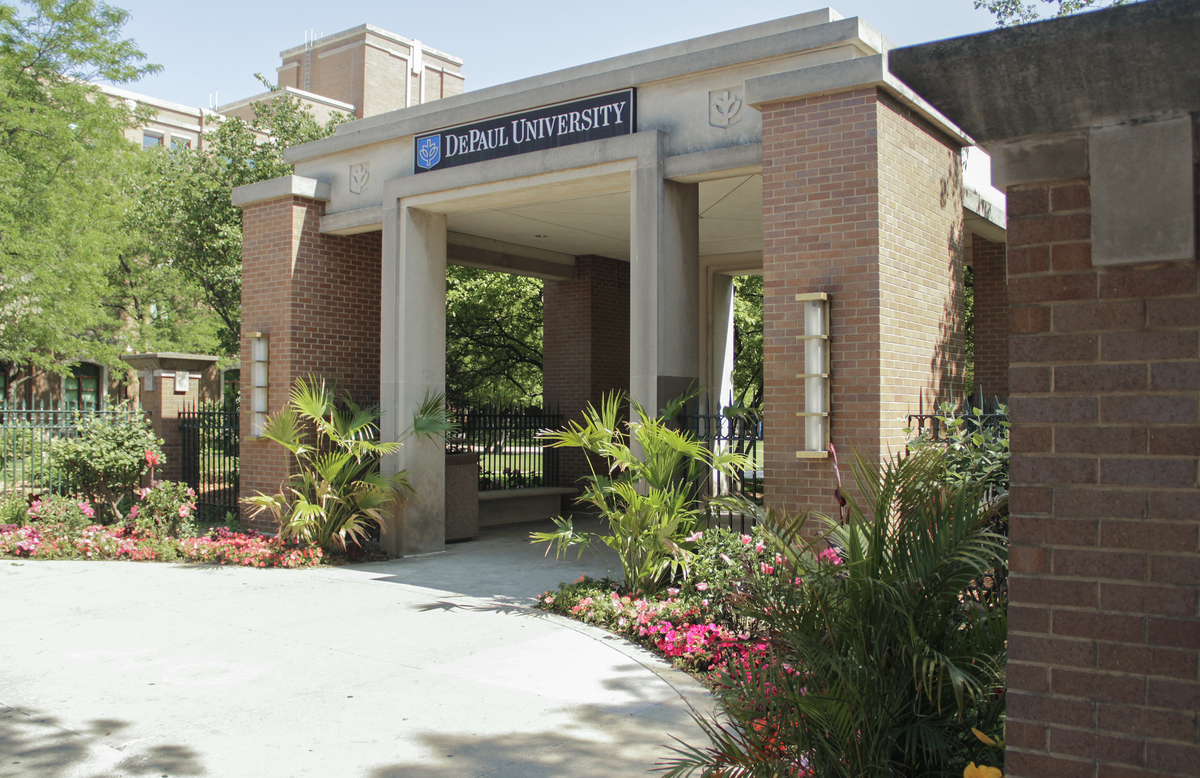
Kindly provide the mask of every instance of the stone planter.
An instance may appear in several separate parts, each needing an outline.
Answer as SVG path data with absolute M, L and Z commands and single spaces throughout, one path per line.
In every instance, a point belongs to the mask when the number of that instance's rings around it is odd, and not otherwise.
M 477 536 L 479 527 L 478 472 L 479 455 L 475 453 L 446 454 L 445 487 L 445 542 L 455 542 L 468 540 Z

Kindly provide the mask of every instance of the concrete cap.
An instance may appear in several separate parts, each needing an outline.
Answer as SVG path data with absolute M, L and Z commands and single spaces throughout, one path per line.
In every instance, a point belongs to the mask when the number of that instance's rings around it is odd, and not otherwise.
M 331 198 L 331 186 L 330 182 L 292 175 L 237 187 L 232 190 L 232 204 L 243 207 L 254 203 L 294 196 L 326 201 Z
M 138 354 L 123 354 L 119 357 L 133 368 L 139 370 L 164 370 L 173 371 L 177 370 L 202 371 L 219 360 L 218 356 L 202 355 L 172 352 L 154 352 Z

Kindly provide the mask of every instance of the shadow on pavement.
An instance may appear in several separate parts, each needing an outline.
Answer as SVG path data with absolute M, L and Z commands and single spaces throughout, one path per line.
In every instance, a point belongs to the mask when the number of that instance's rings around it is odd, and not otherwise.
M 97 719 L 87 723 L 81 730 L 67 728 L 54 717 L 0 705 L 0 778 L 64 778 L 78 776 L 105 778 L 132 776 L 198 776 L 206 774 L 196 753 L 184 746 L 166 745 L 154 746 L 134 756 L 124 751 L 121 744 L 132 745 L 121 736 L 132 724 L 118 719 Z

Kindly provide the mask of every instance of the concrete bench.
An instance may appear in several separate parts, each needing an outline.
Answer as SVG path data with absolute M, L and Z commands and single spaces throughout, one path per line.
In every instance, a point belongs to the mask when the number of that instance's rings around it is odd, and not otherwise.
M 482 491 L 478 492 L 479 513 L 479 527 L 518 523 L 551 518 L 562 515 L 561 500 L 563 495 L 573 495 L 578 493 L 577 489 L 562 487 L 533 487 L 499 490 Z

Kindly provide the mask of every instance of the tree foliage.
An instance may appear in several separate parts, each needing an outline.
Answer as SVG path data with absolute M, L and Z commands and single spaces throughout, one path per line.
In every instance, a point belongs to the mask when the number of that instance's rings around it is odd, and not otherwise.
M 455 406 L 490 404 L 533 404 L 540 402 L 542 393 L 542 282 L 537 279 L 464 267 L 447 267 L 447 305 L 446 326 L 447 398 Z
M 734 313 L 734 406 L 750 410 L 761 409 L 763 400 L 763 275 L 758 274 L 735 278 Z M 721 398 L 722 403 L 728 402 L 730 398 Z
M 1060 17 L 1080 12 L 1091 8 L 1113 6 L 1126 4 L 1129 0 L 1039 0 L 1027 3 L 1022 0 L 975 0 L 974 7 L 978 9 L 984 9 L 995 16 L 999 27 L 1004 27 L 1037 21 L 1043 18 L 1039 10 L 1045 6 L 1052 10 L 1051 17 Z
M 122 102 L 111 102 L 89 79 L 128 82 L 159 68 L 143 64 L 144 56 L 133 41 L 119 37 L 127 12 L 90 0 L 30 0 L 19 6 L 0 5 L 0 183 L 0 361 L 60 370 L 83 357 L 111 361 L 118 349 L 113 338 L 115 324 L 101 303 L 106 295 L 107 276 L 131 241 L 123 225 L 137 189 L 136 147 L 125 138 L 125 131 L 149 117 Z
M 241 210 L 231 203 L 232 188 L 292 174 L 294 168 L 283 160 L 286 148 L 326 137 L 347 117 L 340 114 L 321 124 L 299 99 L 272 86 L 273 98 L 256 103 L 254 119 L 229 118 L 196 149 L 155 149 L 149 156 L 147 180 L 135 214 L 134 231 L 144 236 L 140 251 L 125 270 L 126 285 L 121 289 L 120 306 L 130 318 L 144 323 L 149 332 L 164 309 L 177 320 L 189 321 L 188 329 L 158 325 L 158 334 L 181 338 L 185 331 L 193 332 L 199 316 L 194 303 L 198 301 L 215 318 L 206 325 L 213 335 L 212 347 L 221 353 L 236 354 L 239 344 L 241 283 Z M 148 300 L 137 298 L 138 278 L 156 282 L 153 313 Z

